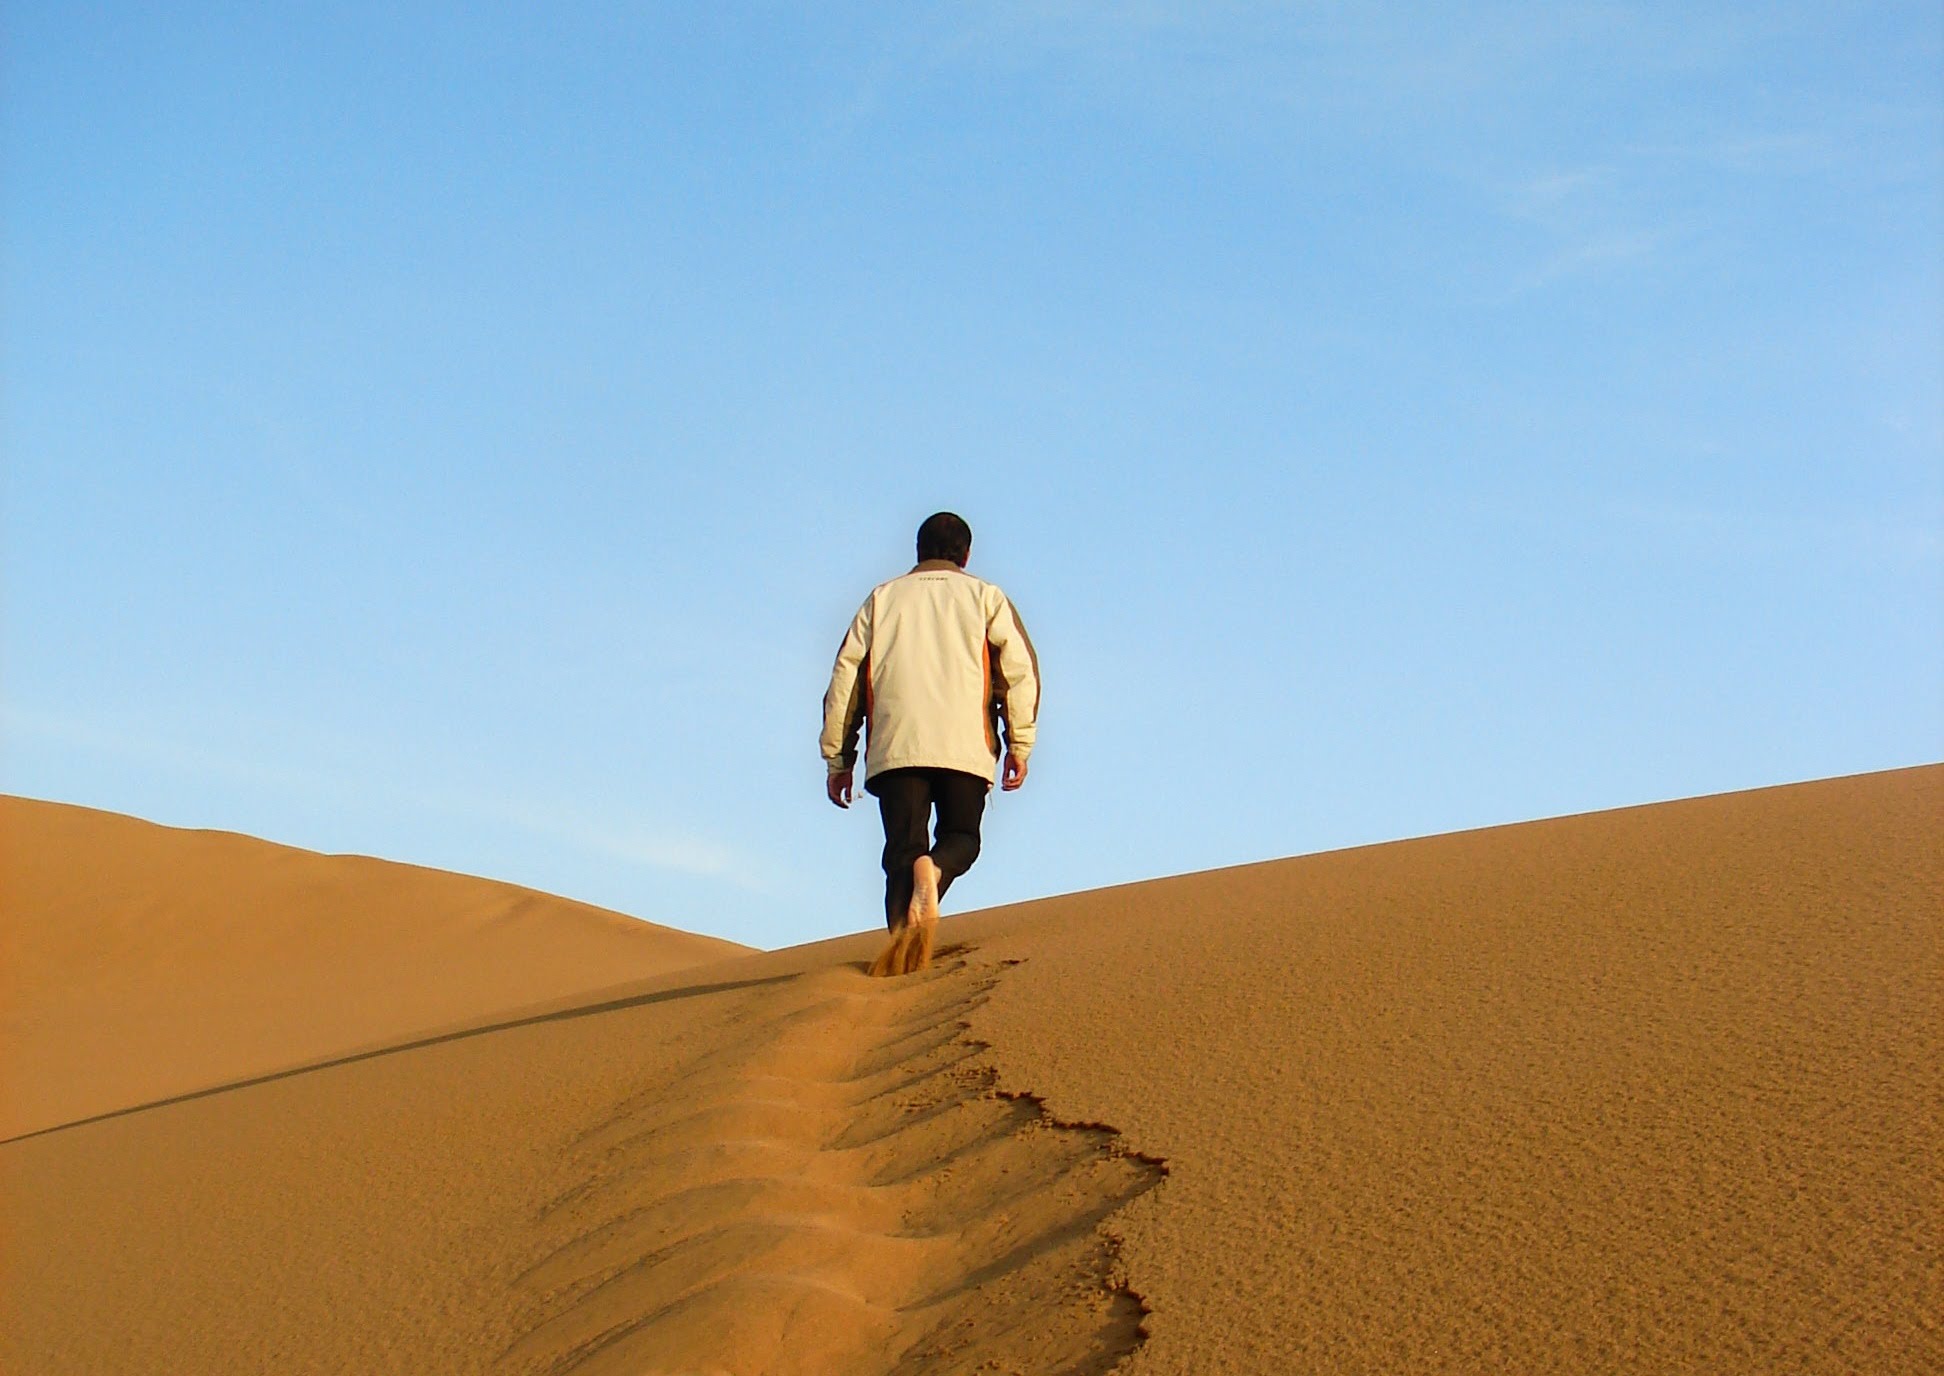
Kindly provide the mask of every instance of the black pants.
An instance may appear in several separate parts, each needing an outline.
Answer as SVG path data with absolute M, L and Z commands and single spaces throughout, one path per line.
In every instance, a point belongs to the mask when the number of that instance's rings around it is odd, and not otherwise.
M 972 866 L 980 851 L 980 823 L 990 784 L 977 775 L 942 768 L 903 768 L 881 772 L 868 780 L 866 788 L 878 798 L 885 839 L 882 862 L 886 877 L 885 908 L 888 927 L 896 928 L 905 922 L 913 890 L 912 866 L 917 858 L 928 853 L 940 870 L 940 893 Z M 931 837 L 932 811 L 937 813 L 936 840 Z

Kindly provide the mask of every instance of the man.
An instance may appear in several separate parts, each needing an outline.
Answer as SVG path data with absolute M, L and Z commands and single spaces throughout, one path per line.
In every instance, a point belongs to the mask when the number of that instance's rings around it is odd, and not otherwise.
M 1039 674 L 1033 647 L 1011 602 L 998 587 L 965 573 L 972 538 L 965 520 L 943 511 L 926 519 L 917 532 L 917 564 L 909 573 L 875 587 L 855 617 L 839 650 L 825 698 L 821 750 L 827 764 L 827 795 L 839 808 L 851 805 L 859 726 L 866 733 L 865 788 L 878 799 L 884 834 L 885 910 L 892 941 L 870 968 L 875 977 L 924 969 L 931 956 L 941 896 L 977 859 L 985 798 L 997 775 L 1005 792 L 1018 789 L 1026 779 L 1039 699 Z

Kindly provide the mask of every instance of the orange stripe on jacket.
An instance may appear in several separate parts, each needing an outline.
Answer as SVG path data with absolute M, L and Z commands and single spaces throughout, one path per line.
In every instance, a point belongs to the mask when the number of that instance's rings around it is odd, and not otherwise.
M 996 727 L 993 700 L 994 681 L 992 667 L 992 645 L 988 639 L 981 642 L 981 679 L 986 688 L 987 699 L 982 713 L 988 749 L 996 756 L 999 752 L 1000 745 Z

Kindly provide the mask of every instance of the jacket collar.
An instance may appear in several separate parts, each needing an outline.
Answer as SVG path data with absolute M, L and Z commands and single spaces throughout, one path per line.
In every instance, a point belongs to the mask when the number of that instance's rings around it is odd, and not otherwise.
M 950 559 L 937 558 L 920 561 L 911 571 L 912 573 L 938 571 L 965 572 L 960 566 Z

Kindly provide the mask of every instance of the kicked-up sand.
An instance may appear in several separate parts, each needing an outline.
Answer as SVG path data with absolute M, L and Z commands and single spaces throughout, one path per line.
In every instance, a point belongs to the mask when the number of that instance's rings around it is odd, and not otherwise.
M 1586 1371 L 1939 1372 L 1944 1361 L 1944 767 L 1930 766 L 1280 860 L 947 918 L 929 971 L 880 981 L 865 976 L 881 931 L 765 954 L 647 926 L 597 938 L 613 915 L 470 879 L 524 905 L 505 956 L 467 956 L 507 924 L 403 890 L 429 872 L 374 868 L 369 891 L 300 880 L 305 863 L 350 863 L 229 837 L 235 856 L 200 851 L 210 837 L 17 800 L 6 802 L 4 1073 L 17 1132 L 0 1147 L 0 1371 L 37 1372 L 766 1373 Z M 296 966 L 283 1017 L 243 991 Z M 236 889 L 251 863 L 248 907 L 195 899 Z M 416 913 L 442 924 L 425 959 Z

